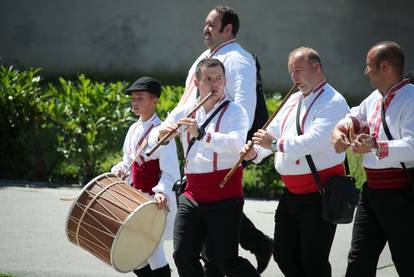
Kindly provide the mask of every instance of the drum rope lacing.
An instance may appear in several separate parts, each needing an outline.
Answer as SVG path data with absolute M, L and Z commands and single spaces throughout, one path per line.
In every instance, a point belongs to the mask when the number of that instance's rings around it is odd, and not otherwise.
M 103 185 L 101 181 L 95 180 L 96 184 L 100 186 L 103 189 L 98 193 L 94 193 L 90 191 L 86 191 L 88 195 L 92 197 L 91 201 L 86 205 L 81 206 L 79 203 L 75 203 L 83 212 L 79 219 L 73 219 L 73 216 L 69 219 L 78 224 L 77 225 L 76 232 L 72 232 L 76 239 L 77 245 L 80 246 L 80 240 L 87 240 L 86 238 L 79 235 L 80 228 L 86 232 L 97 241 L 105 247 L 107 246 L 102 242 L 95 236 L 83 227 L 81 225 L 82 223 L 100 231 L 114 238 L 115 234 L 105 226 L 95 217 L 90 213 L 88 212 L 89 210 L 106 217 L 107 218 L 114 221 L 119 224 L 122 225 L 124 222 L 120 219 L 111 211 L 100 202 L 97 198 L 101 196 L 102 199 L 109 201 L 114 205 L 123 210 L 127 212 L 131 212 L 134 210 L 110 191 L 107 190 L 115 185 L 121 184 L 120 188 L 123 190 L 123 193 L 117 192 L 123 196 L 127 199 L 136 204 L 141 204 L 134 200 L 127 192 L 131 192 L 123 188 L 124 181 L 117 181 L 113 182 L 114 179 L 107 175 L 104 176 L 114 183 L 107 186 Z M 96 222 L 102 227 L 108 231 L 109 233 L 104 232 L 96 228 L 85 222 L 83 222 L 86 214 L 87 214 Z M 114 218 L 112 218 L 107 215 L 96 210 L 91 208 L 92 203 L 99 203 L 107 212 L 111 214 Z M 106 191 L 117 200 L 121 203 L 119 204 L 111 201 L 107 198 L 101 195 Z M 141 196 L 138 192 L 136 195 Z M 120 204 L 125 206 L 123 208 Z

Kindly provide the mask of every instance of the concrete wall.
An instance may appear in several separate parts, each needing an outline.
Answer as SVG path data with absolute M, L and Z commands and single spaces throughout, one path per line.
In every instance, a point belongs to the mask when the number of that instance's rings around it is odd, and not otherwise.
M 15 0 L 0 2 L 0 63 L 6 65 L 43 67 L 43 74 L 72 76 L 80 72 L 103 78 L 133 79 L 141 74 L 155 74 L 164 82 L 175 80 L 183 83 L 188 68 L 203 49 L 202 28 L 206 14 L 218 3 L 209 1 L 113 0 L 87 0 L 56 1 L 47 0 L 33 1 Z M 406 69 L 414 68 L 414 21 L 413 17 L 414 1 L 362 0 L 339 0 L 333 1 L 315 0 L 277 1 L 273 0 L 245 1 L 224 1 L 237 10 L 242 21 L 238 37 L 239 42 L 248 50 L 257 53 L 262 64 L 265 87 L 269 90 L 287 90 L 291 84 L 286 66 L 288 53 L 294 48 L 301 46 L 311 46 L 320 53 L 330 82 L 343 93 L 360 99 L 372 89 L 363 75 L 366 51 L 379 40 L 395 40 L 401 44 L 406 53 Z

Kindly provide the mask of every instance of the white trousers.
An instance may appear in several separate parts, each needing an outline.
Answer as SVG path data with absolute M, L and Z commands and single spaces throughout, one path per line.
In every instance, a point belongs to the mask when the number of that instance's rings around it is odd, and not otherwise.
M 165 240 L 161 239 L 158 245 L 155 249 L 151 256 L 147 259 L 148 260 L 136 269 L 140 269 L 143 268 L 149 264 L 152 271 L 162 267 L 166 266 L 168 262 L 167 261 L 165 256 L 164 247 L 164 241 Z

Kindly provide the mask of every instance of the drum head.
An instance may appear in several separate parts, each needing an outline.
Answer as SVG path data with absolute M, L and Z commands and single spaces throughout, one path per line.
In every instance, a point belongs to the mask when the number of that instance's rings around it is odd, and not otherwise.
M 142 205 L 133 213 L 129 216 L 125 223 L 120 229 L 113 243 L 111 251 L 111 264 L 118 272 L 130 272 L 146 261 L 156 248 L 164 231 L 166 220 L 166 214 L 165 210 L 160 210 L 155 202 L 151 201 Z

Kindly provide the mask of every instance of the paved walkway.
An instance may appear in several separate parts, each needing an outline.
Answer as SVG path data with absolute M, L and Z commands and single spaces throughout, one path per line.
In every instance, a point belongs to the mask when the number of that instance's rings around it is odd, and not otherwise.
M 61 188 L 57 189 L 43 188 L 7 187 L 3 186 L 0 189 L 0 201 L 1 205 L 0 214 L 0 272 L 9 272 L 22 277 L 59 277 L 68 276 L 85 277 L 136 276 L 131 273 L 125 274 L 119 273 L 87 252 L 68 242 L 65 233 L 65 222 L 71 202 L 59 200 L 63 197 L 71 197 L 79 195 L 79 189 Z M 268 235 L 272 237 L 274 222 L 274 211 L 277 205 L 277 201 L 268 201 L 246 200 L 245 211 L 249 218 L 263 231 Z M 343 276 L 346 268 L 346 258 L 350 242 L 352 225 L 339 225 L 330 257 L 333 270 L 333 276 Z M 386 248 L 381 256 L 377 273 L 377 277 L 389 277 L 398 276 L 392 263 L 388 248 Z M 262 276 L 267 277 L 276 277 L 283 276 L 273 260 Z M 167 242 L 166 249 L 169 262 L 173 269 L 172 276 L 178 276 L 177 272 L 172 260 L 172 242 Z M 241 250 L 241 254 L 255 264 L 255 259 L 251 254 Z

